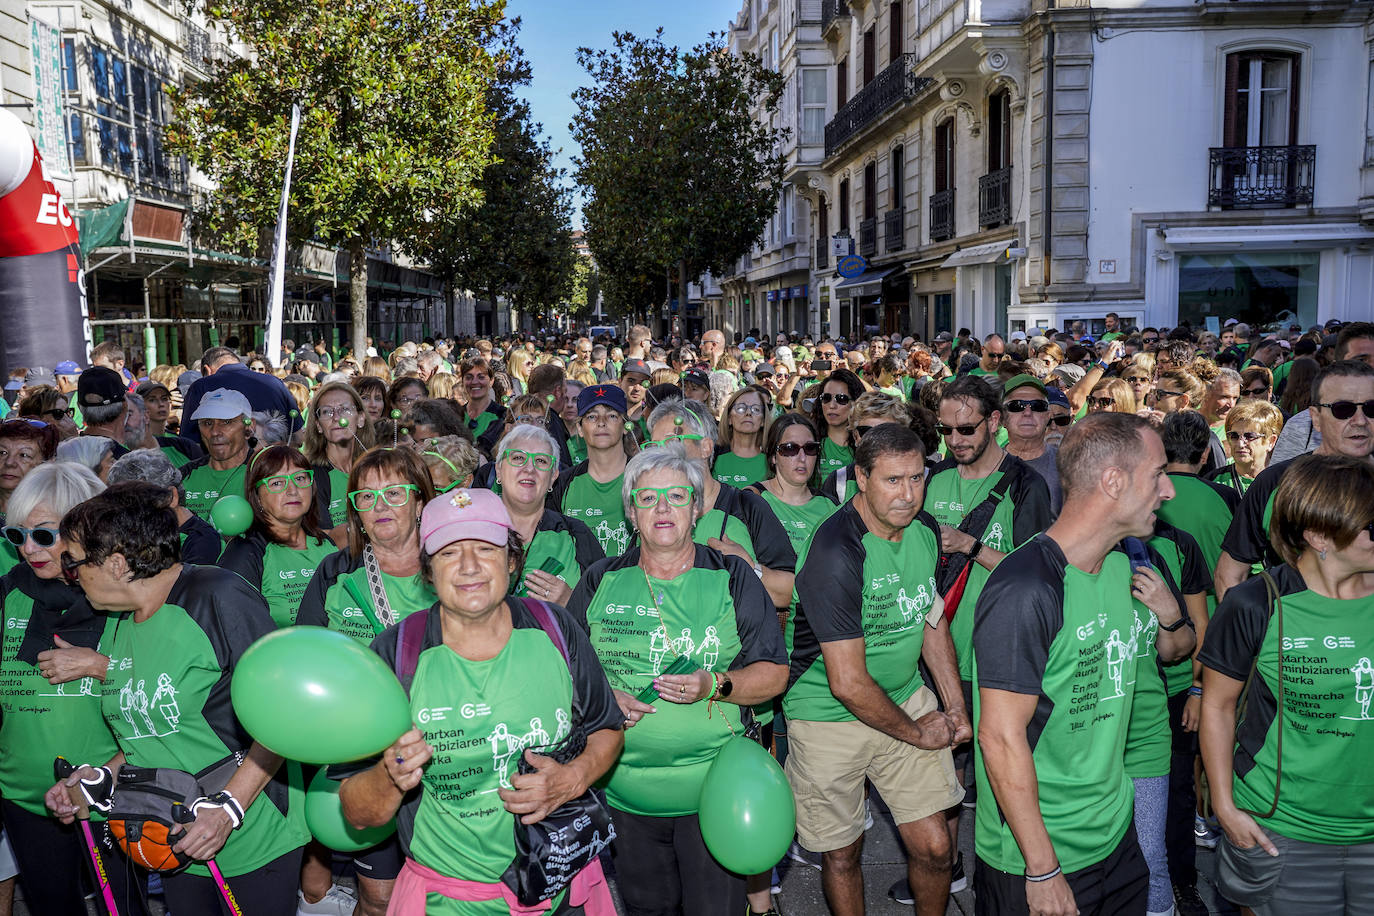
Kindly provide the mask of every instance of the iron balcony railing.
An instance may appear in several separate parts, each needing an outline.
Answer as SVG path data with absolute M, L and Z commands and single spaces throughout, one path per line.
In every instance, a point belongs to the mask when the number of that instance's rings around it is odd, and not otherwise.
M 885 251 L 889 253 L 903 250 L 905 246 L 905 208 L 896 208 L 888 211 L 883 215 L 885 247 Z
M 848 17 L 850 12 L 847 0 L 822 0 L 820 20 L 823 33 L 829 29 L 834 21 L 842 17 Z
M 829 248 L 831 241 L 828 237 L 817 239 L 815 250 L 815 265 L 816 269 L 828 269 L 830 253 Z
M 877 218 L 869 218 L 863 220 L 859 223 L 858 252 L 861 256 L 868 258 L 874 256 L 877 250 Z
M 955 212 L 954 208 L 955 194 L 954 188 L 932 193 L 929 199 L 930 213 L 930 238 L 932 242 L 948 240 L 954 237 L 955 231 Z
M 933 79 L 916 75 L 917 59 L 916 54 L 903 54 L 854 95 L 825 127 L 825 155 L 829 157 L 846 142 L 901 102 L 917 97 L 936 83 Z
M 1011 166 L 991 172 L 979 178 L 979 225 L 983 228 L 991 228 L 1007 224 L 1011 219 Z
M 1316 146 L 1309 145 L 1212 148 L 1210 152 L 1210 180 L 1208 206 L 1225 210 L 1238 209 L 1287 208 L 1312 205 L 1314 197 Z

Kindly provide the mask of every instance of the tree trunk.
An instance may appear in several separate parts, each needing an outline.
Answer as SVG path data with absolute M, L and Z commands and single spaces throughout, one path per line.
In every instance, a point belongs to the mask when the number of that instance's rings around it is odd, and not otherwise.
M 368 274 L 366 253 L 363 241 L 357 238 L 349 246 L 350 261 L 349 272 L 351 339 L 354 359 L 360 364 L 367 358 L 367 298 Z

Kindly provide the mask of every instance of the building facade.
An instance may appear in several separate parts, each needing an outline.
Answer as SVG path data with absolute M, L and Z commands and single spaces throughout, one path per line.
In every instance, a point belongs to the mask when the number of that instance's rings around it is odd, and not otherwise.
M 813 293 L 821 333 L 853 339 L 876 332 L 928 335 L 968 327 L 980 334 L 1099 323 L 1108 310 L 1139 326 L 1210 325 L 1232 316 L 1253 323 L 1285 318 L 1307 326 L 1331 318 L 1369 317 L 1374 289 L 1374 25 L 1369 4 L 1352 0 L 1226 0 L 852 0 L 824 0 L 820 30 L 830 56 L 827 89 L 834 110 L 825 127 L 823 159 L 799 184 L 811 212 Z M 839 277 L 835 257 L 852 251 L 865 259 L 857 275 Z

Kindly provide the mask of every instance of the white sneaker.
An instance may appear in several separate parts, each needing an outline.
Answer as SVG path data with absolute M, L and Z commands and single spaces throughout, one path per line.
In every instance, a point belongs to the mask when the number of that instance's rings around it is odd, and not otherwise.
M 810 851 L 800 846 L 798 842 L 794 840 L 787 851 L 786 858 L 791 861 L 804 866 L 812 868 L 818 871 L 822 870 L 822 862 L 821 855 Z
M 323 898 L 314 904 L 307 903 L 302 893 L 298 889 L 298 905 L 297 912 L 298 916 L 351 916 L 357 904 L 356 898 L 344 887 L 333 884 Z
M 871 803 L 869 799 L 864 799 L 864 811 L 865 815 L 864 822 L 864 831 L 866 832 L 874 827 L 874 820 L 871 807 Z

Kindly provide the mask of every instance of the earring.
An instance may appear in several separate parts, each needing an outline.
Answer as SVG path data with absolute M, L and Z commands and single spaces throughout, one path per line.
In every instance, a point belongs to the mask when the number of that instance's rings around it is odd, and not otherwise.
M 1327 550 L 1319 550 L 1318 555 L 1320 560 L 1325 561 L 1327 557 Z

